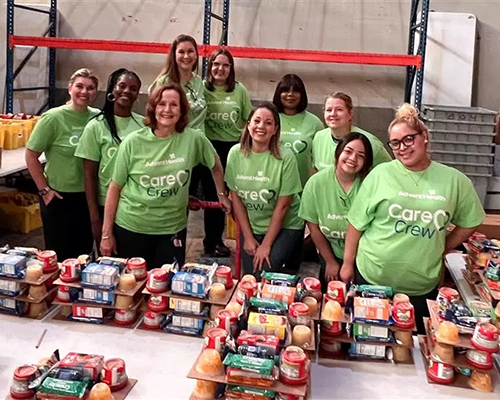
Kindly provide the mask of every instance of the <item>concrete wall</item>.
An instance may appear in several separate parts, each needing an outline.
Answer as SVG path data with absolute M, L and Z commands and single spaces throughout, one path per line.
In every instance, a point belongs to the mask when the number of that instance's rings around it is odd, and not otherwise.
M 405 0 L 231 0 L 229 43 L 235 45 L 388 53 L 406 53 L 410 0 Z M 244 60 L 236 60 L 237 77 L 249 88 L 252 99 L 270 99 L 277 82 L 283 74 L 291 72 L 299 74 L 306 83 L 311 103 L 321 104 L 325 94 L 337 90 L 343 90 L 351 94 L 358 109 L 358 116 L 363 127 L 382 134 L 391 116 L 391 110 L 403 100 L 405 69 L 392 67 Z M 180 33 L 189 33 L 202 42 L 203 0 L 154 1 L 150 0 L 99 1 L 93 0 L 59 0 L 60 36 L 67 37 L 169 42 Z M 498 72 L 500 64 L 500 25 L 500 1 L 478 0 L 432 0 L 431 8 L 436 11 L 474 13 L 478 19 L 478 49 L 474 104 L 496 110 L 500 105 Z M 162 66 L 165 56 L 155 55 L 59 50 L 57 61 L 58 70 L 57 83 L 59 87 L 64 87 L 68 78 L 75 69 L 85 66 L 92 67 L 101 78 L 101 90 L 111 70 L 124 66 L 139 73 L 143 80 L 145 90 Z M 213 39 L 215 43 L 220 33 L 219 24 L 214 20 Z M 30 27 L 18 25 L 17 34 L 25 34 Z M 220 11 L 222 1 L 214 1 L 214 11 Z M 382 114 L 377 114 L 376 109 L 384 109 Z M 4 66 L 0 59 L 0 73 Z

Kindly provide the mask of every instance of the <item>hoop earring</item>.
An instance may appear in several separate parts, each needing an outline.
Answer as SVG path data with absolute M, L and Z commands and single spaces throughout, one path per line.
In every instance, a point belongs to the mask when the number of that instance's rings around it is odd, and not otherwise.
M 113 93 L 108 93 L 106 96 L 107 100 L 111 102 L 114 102 L 115 101 L 115 97 Z

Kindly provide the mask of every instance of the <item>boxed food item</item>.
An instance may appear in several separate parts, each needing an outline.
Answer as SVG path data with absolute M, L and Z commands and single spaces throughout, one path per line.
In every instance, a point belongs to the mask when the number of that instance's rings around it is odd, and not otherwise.
M 181 299 L 169 298 L 170 308 L 176 311 L 176 312 L 194 314 L 201 314 L 203 310 L 203 304 L 199 301 L 194 301 Z
M 279 344 L 279 338 L 275 335 L 268 335 L 256 333 L 251 331 L 243 330 L 237 338 L 237 342 L 238 346 L 246 345 L 257 346 L 264 348 L 266 348 L 270 351 L 276 354 Z
M 204 324 L 204 320 L 199 318 L 186 317 L 173 315 L 172 320 L 172 325 L 175 326 L 180 327 L 184 327 L 198 329 L 203 329 Z
M 87 288 L 83 288 L 83 289 L 79 294 L 78 300 L 81 302 L 92 302 L 102 304 L 110 305 L 114 304 L 115 296 L 114 292 L 99 290 Z
M 372 298 L 354 297 L 354 320 L 358 320 L 362 322 L 372 322 L 383 323 L 388 324 L 390 315 L 390 303 L 388 299 Z
M 79 317 L 84 318 L 82 317 L 93 318 L 104 318 L 103 309 L 101 308 L 89 307 L 85 306 L 73 305 L 72 308 L 73 317 Z
M 4 254 L 0 254 L 0 276 L 4 276 L 22 279 L 24 278 L 26 266 L 27 259 L 23 256 Z
M 14 300 L 15 299 L 0 298 L 0 311 L 15 315 L 23 315 L 26 310 L 27 306 L 28 303 L 23 302 Z
M 385 359 L 386 347 L 382 345 L 376 345 L 356 343 L 352 343 L 348 353 L 349 357 L 354 358 L 377 359 Z
M 73 352 L 69 352 L 59 363 L 59 367 L 79 367 L 83 369 L 84 375 L 93 381 L 97 380 L 101 372 L 103 366 L 104 358 L 103 356 L 97 355 L 82 354 Z
M 171 288 L 172 292 L 176 294 L 201 298 L 206 298 L 209 289 L 211 284 L 208 276 L 191 273 L 189 272 L 179 271 L 172 277 Z
M 228 383 L 244 384 L 261 387 L 271 387 L 275 379 L 275 375 L 274 360 L 268 359 L 263 359 L 236 354 L 228 354 L 224 360 L 224 364 L 227 368 L 226 371 L 226 375 Z
M 69 400 L 84 399 L 90 381 L 87 379 L 81 381 L 65 380 L 48 377 L 43 380 L 43 381 L 37 392 L 37 399 L 43 400 L 56 399 Z
M 266 284 L 262 287 L 261 297 L 265 299 L 272 299 L 281 301 L 286 303 L 289 305 L 294 301 L 296 292 L 296 288 L 294 287 L 281 286 Z
M 19 282 L 7 280 L 4 280 L 0 279 L 0 293 L 9 296 L 17 296 L 27 290 L 27 285 Z
M 280 340 L 284 340 L 286 335 L 286 317 L 277 315 L 259 314 L 254 312 L 250 312 L 248 319 L 248 330 L 257 333 L 261 334 L 276 335 Z
M 115 267 L 91 263 L 82 271 L 82 286 L 88 285 L 87 286 L 97 287 L 109 290 L 113 290 L 115 289 L 119 279 L 119 275 L 118 271 Z
M 355 340 L 362 341 L 375 341 L 390 342 L 390 330 L 386 327 L 376 326 L 361 324 L 353 323 L 353 336 Z
M 125 265 L 126 260 L 122 259 L 107 257 L 102 257 L 100 258 L 99 259 L 99 265 L 108 266 L 110 266 L 116 268 L 120 274 L 125 270 L 126 264 Z

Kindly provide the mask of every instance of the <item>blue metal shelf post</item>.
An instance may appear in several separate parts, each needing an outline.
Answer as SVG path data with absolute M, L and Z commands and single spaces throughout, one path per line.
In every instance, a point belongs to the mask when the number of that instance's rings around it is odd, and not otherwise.
M 230 0 L 224 0 L 223 5 L 223 12 L 222 16 L 212 13 L 212 0 L 205 0 L 204 16 L 203 35 L 203 44 L 208 45 L 210 44 L 211 28 L 211 22 L 212 18 L 213 18 L 222 22 L 222 34 L 218 45 L 227 45 L 228 41 L 229 10 L 230 6 Z M 202 67 L 202 76 L 206 77 L 207 61 L 204 57 Z

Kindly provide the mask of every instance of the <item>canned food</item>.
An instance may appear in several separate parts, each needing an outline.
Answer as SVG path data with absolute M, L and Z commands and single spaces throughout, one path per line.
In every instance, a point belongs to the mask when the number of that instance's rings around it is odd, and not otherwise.
M 481 323 L 476 325 L 473 336 L 471 340 L 472 345 L 478 349 L 483 351 L 492 352 L 498 352 L 498 330 L 493 324 L 489 323 Z
M 346 284 L 340 281 L 330 281 L 327 286 L 327 290 L 326 299 L 328 301 L 333 300 L 338 302 L 342 305 L 346 304 L 345 303 L 346 289 Z
M 231 310 L 223 309 L 218 312 L 216 321 L 217 327 L 223 329 L 227 332 L 233 334 L 231 335 L 236 336 L 237 332 L 237 322 L 238 318 L 237 313 Z
M 455 378 L 454 369 L 451 365 L 437 362 L 431 359 L 429 361 L 429 366 L 427 370 L 427 375 L 429 379 L 437 383 L 444 384 L 450 384 L 454 382 Z
M 438 313 L 440 318 L 445 319 L 446 311 L 449 305 L 459 300 L 460 297 L 458 292 L 454 289 L 447 287 L 442 287 L 438 289 L 437 304 L 438 302 Z
M 467 362 L 471 365 L 477 368 L 487 370 L 493 368 L 493 360 L 492 353 L 478 350 L 473 350 L 471 349 L 467 351 L 466 356 Z
M 232 271 L 230 267 L 226 266 L 219 266 L 216 270 L 214 279 L 214 283 L 220 283 L 224 284 L 225 288 L 228 289 L 232 288 L 233 284 L 232 275 Z
M 168 278 L 169 274 L 167 270 L 157 268 L 149 271 L 146 286 L 149 292 L 154 293 L 161 293 L 166 291 L 168 287 Z
M 291 385 L 301 385 L 307 382 L 309 370 L 309 360 L 304 350 L 296 346 L 288 346 L 283 352 L 281 356 L 281 360 L 279 369 L 280 373 L 279 377 L 283 383 Z
M 126 268 L 128 272 L 134 275 L 137 281 L 141 281 L 147 278 L 147 267 L 146 262 L 143 258 L 137 257 L 133 257 L 135 258 L 132 258 L 127 261 Z
M 28 388 L 29 383 L 34 377 L 38 370 L 36 366 L 32 365 L 24 365 L 15 369 L 12 383 L 10 389 L 10 393 L 12 398 L 17 399 L 26 399 L 34 397 L 34 391 Z
M 307 304 L 300 302 L 295 302 L 290 305 L 288 310 L 289 318 L 292 325 L 309 325 L 310 321 L 311 321 L 310 310 L 309 306 Z
M 106 360 L 103 364 L 103 368 L 101 374 L 101 381 L 107 384 L 110 388 L 112 392 L 117 391 L 122 389 L 126 386 L 128 382 L 128 378 L 126 372 L 125 363 L 121 358 L 117 358 Z
M 64 282 L 75 282 L 80 280 L 81 271 L 81 267 L 80 262 L 76 259 L 67 259 L 62 262 L 62 270 L 60 275 L 60 279 Z
M 49 250 L 48 250 L 37 253 L 37 257 L 43 264 L 43 272 L 45 273 L 49 273 L 57 271 L 58 269 L 57 255 L 55 251 Z
M 228 335 L 228 333 L 225 329 L 219 328 L 211 328 L 207 333 L 205 339 L 205 344 L 206 348 L 214 349 L 221 353 L 224 347 L 225 342 Z

